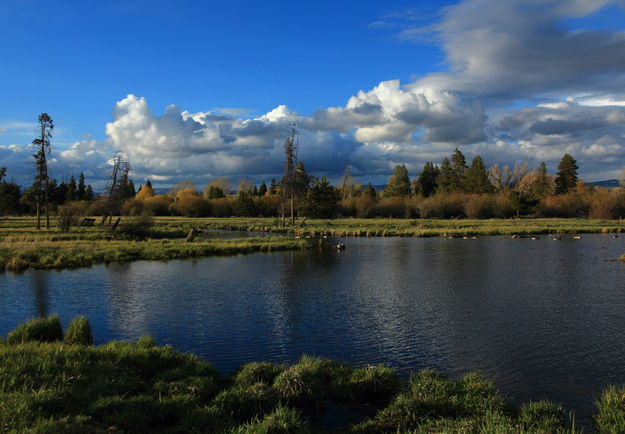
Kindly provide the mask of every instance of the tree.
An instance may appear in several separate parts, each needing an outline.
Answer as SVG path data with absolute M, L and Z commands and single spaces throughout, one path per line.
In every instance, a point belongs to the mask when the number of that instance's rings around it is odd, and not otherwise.
M 277 192 L 277 184 L 275 178 L 272 178 L 268 192 L 270 193 L 268 194 L 275 195 Z
M 557 175 L 555 181 L 555 194 L 563 194 L 575 189 L 578 178 L 577 177 L 577 171 L 578 167 L 575 160 L 571 155 L 565 154 L 559 164 Z
M 410 186 L 410 182 L 407 169 L 405 165 L 397 165 L 394 169 L 393 174 L 388 178 L 387 185 L 384 190 L 384 194 L 386 197 L 407 196 L 411 194 Z
M 489 180 L 485 166 L 480 156 L 476 156 L 473 160 L 470 168 L 465 171 L 463 186 L 463 190 L 468 193 L 489 194 L 494 193 L 494 187 Z
M 455 172 L 450 162 L 449 158 L 445 157 L 442 162 L 440 168 L 439 173 L 437 177 L 437 192 L 449 193 L 459 189 Z
M 420 195 L 424 197 L 428 197 L 434 193 L 436 189 L 437 185 L 437 178 L 439 174 L 439 169 L 430 162 L 426 162 L 423 169 L 421 173 L 414 183 L 414 193 Z
M 0 181 L 1 183 L 6 175 L 6 167 L 0 167 Z
M 155 194 L 150 181 L 148 179 L 145 185 L 141 186 L 138 192 L 135 197 L 135 198 L 139 200 L 143 200 L 149 197 L 151 197 L 155 196 Z
M 83 172 L 81 172 L 79 176 L 78 184 L 77 189 L 77 200 L 85 200 L 85 196 L 86 190 L 85 180 Z
M 363 196 L 368 198 L 374 201 L 377 200 L 377 192 L 375 188 L 370 182 L 365 188 L 363 194 Z
M 264 181 L 260 186 L 258 190 L 258 194 L 259 196 L 263 196 L 267 194 L 268 189 L 266 184 Z
M 552 193 L 553 191 L 553 182 L 552 178 L 548 175 L 545 163 L 542 161 L 539 167 L 538 172 L 534 181 L 531 185 L 529 194 L 536 199 L 540 199 Z
M 296 174 L 297 148 L 295 123 L 292 127 L 292 134 L 285 140 L 284 149 L 285 154 L 284 173 L 280 184 L 281 200 L 281 207 L 282 225 L 285 226 L 286 206 L 288 200 L 290 203 L 291 225 L 295 225 L 295 220 Z
M 91 185 L 87 185 L 85 192 L 84 200 L 90 201 L 94 199 L 94 193 Z
M 520 183 L 523 178 L 527 176 L 530 171 L 530 168 L 527 161 L 520 165 L 515 162 L 513 169 L 506 165 L 502 168 L 497 164 L 493 165 L 489 170 L 488 176 L 497 191 L 502 191 L 512 189 L 516 187 Z
M 53 121 L 47 113 L 43 113 L 38 116 L 39 126 L 39 136 L 31 142 L 35 147 L 37 151 L 33 156 L 36 162 L 36 174 L 34 183 L 36 194 L 36 208 L 37 224 L 36 228 L 39 230 L 41 226 L 41 210 L 42 200 L 45 205 L 46 221 L 46 227 L 48 230 L 50 226 L 48 196 L 48 188 L 49 180 L 47 166 L 47 160 L 46 156 L 50 154 L 51 150 L 50 140 L 52 137 L 52 131 L 54 127 Z
M 0 168 L 0 215 L 13 214 L 19 213 L 20 207 L 20 198 L 21 194 L 19 186 L 13 182 L 8 182 L 4 180 L 6 173 L 6 168 Z
M 462 153 L 457 146 L 451 158 L 451 166 L 453 170 L 455 178 L 455 190 L 462 190 L 465 176 L 465 173 L 468 168 L 465 157 Z
M 254 185 L 253 181 L 243 178 L 239 181 L 237 189 L 237 193 L 244 192 L 250 195 L 253 191 Z
M 330 184 L 326 178 L 322 177 L 321 179 L 315 179 L 312 186 L 309 190 L 306 196 L 306 203 L 304 209 L 305 215 L 312 218 L 331 218 L 336 215 L 338 208 L 338 203 L 340 199 L 340 194 L 336 188 Z
M 228 178 L 216 178 L 209 181 L 204 187 L 204 197 L 211 199 L 216 198 L 220 198 L 224 197 L 230 193 L 232 189 L 232 184 Z M 211 197 L 210 193 L 212 190 L 213 197 Z M 211 187 L 215 187 L 212 189 L 211 191 Z M 219 191 L 222 193 L 217 193 Z
M 67 188 L 65 197 L 65 201 L 75 201 L 77 198 L 77 192 L 78 190 L 76 182 L 74 176 L 71 176 L 69 183 L 67 184 Z

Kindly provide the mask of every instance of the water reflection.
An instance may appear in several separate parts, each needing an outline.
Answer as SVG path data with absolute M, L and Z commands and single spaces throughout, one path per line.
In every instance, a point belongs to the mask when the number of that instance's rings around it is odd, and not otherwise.
M 35 310 L 37 317 L 43 317 L 49 315 L 49 304 L 47 288 L 48 278 L 48 273 L 31 273 L 31 285 L 33 290 L 34 298 L 34 304 Z
M 223 374 L 241 364 L 255 360 L 293 362 L 303 353 L 339 359 L 353 364 L 386 363 L 404 375 L 429 366 L 454 377 L 477 369 L 505 393 L 520 400 L 551 398 L 576 411 L 581 422 L 589 422 L 594 398 L 607 383 L 625 383 L 625 323 L 622 316 L 625 304 L 624 264 L 604 261 L 625 252 L 625 239 L 586 235 L 582 241 L 516 240 L 495 237 L 466 240 L 389 238 L 330 240 L 348 244 L 345 251 L 330 249 L 208 258 L 194 261 L 141 262 L 51 273 L 42 272 L 0 276 L 0 334 L 31 316 L 58 312 L 65 323 L 77 315 L 88 315 L 98 344 L 111 339 L 135 339 L 148 332 L 161 344 L 170 344 L 181 351 L 192 351 L 213 362 Z

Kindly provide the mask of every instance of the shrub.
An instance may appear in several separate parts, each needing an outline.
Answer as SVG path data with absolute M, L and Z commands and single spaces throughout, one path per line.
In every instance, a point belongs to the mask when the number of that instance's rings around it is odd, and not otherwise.
M 117 229 L 117 233 L 127 236 L 131 238 L 144 239 L 151 235 L 154 223 L 154 219 L 149 214 L 145 213 L 135 217 L 131 217 L 122 222 Z
M 57 341 L 61 341 L 63 338 L 63 333 L 59 317 L 56 313 L 47 317 L 33 319 L 17 326 L 14 330 L 8 333 L 6 339 L 7 343 L 15 344 L 30 341 L 50 342 Z
M 156 196 L 144 198 L 142 201 L 142 206 L 144 211 L 156 216 L 164 216 L 169 215 L 169 205 L 171 204 L 172 198 L 167 196 L 161 195 L 156 195 Z
M 390 197 L 382 199 L 375 205 L 373 213 L 378 216 L 382 217 L 397 218 L 403 218 L 406 214 L 406 209 L 404 197 L 397 197 Z
M 220 199 L 216 199 L 210 200 L 212 207 L 212 213 L 213 217 L 229 217 L 233 215 L 233 204 L 234 200 L 227 198 L 222 198 Z
M 59 206 L 57 212 L 59 229 L 63 232 L 68 232 L 71 226 L 77 226 L 79 223 L 81 217 L 84 216 L 85 205 L 77 202 L 70 202 Z
M 493 211 L 494 217 L 499 218 L 510 218 L 516 216 L 516 209 L 513 202 L 508 194 L 504 191 L 494 197 L 493 202 Z
M 143 201 L 135 198 L 129 198 L 124 201 L 121 207 L 121 211 L 122 215 L 129 216 L 133 216 L 142 214 L 143 208 Z
M 494 214 L 493 198 L 489 195 L 468 194 L 465 199 L 463 206 L 463 210 L 466 216 L 470 219 L 476 219 L 491 218 Z
M 542 200 L 539 206 L 539 212 L 542 217 L 559 217 L 563 218 L 582 217 L 588 216 L 588 210 L 589 208 L 587 198 L 582 194 L 578 192 L 574 192 L 547 197 Z
M 465 195 L 461 193 L 438 193 L 423 200 L 419 205 L 420 214 L 422 218 L 455 218 L 464 217 L 464 212 L 463 207 Z
M 73 319 L 68 326 L 65 334 L 64 343 L 68 344 L 87 345 L 93 345 L 93 338 L 91 328 L 89 322 L 87 318 L 83 316 L 80 316 Z
M 179 192 L 175 201 L 170 205 L 170 209 L 173 213 L 182 215 L 186 217 L 190 217 L 194 218 L 201 217 L 207 217 L 211 215 L 211 202 L 195 194 L 180 194 L 186 191 L 184 190 Z
M 614 218 L 614 214 L 617 206 L 617 196 L 613 194 L 607 189 L 601 188 L 597 188 L 595 192 L 589 198 L 589 218 L 598 219 L 610 219 Z

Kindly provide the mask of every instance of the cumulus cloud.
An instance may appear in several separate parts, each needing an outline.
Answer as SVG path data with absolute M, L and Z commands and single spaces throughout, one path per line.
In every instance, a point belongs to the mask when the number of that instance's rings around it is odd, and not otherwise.
M 282 104 L 266 113 L 250 117 L 250 110 L 224 109 L 192 113 L 172 104 L 161 114 L 154 114 L 145 97 L 129 95 L 115 104 L 112 120 L 106 124 L 106 141 L 80 140 L 58 154 L 54 163 L 59 170 L 87 170 L 96 177 L 104 177 L 111 152 L 122 151 L 132 163 L 134 179 L 148 178 L 170 184 L 188 178 L 200 183 L 212 177 L 251 177 L 258 181 L 281 176 L 284 142 L 295 122 L 299 131 L 300 157 L 310 172 L 336 179 L 349 163 L 353 174 L 366 181 L 382 182 L 396 164 L 406 164 L 414 176 L 426 161 L 439 162 L 459 144 L 468 158 L 480 154 L 488 164 L 527 161 L 535 165 L 545 160 L 552 170 L 564 153 L 572 153 L 580 164 L 582 176 L 600 179 L 620 173 L 625 155 L 625 35 L 623 29 L 587 29 L 573 22 L 606 8 L 624 6 L 620 0 L 465 0 L 443 9 L 436 25 L 395 27 L 392 13 L 374 25 L 401 32 L 400 39 L 420 39 L 423 33 L 434 34 L 445 53 L 448 72 L 429 74 L 403 86 L 398 80 L 387 80 L 368 90 L 359 90 L 341 106 L 323 108 L 305 116 Z M 0 163 L 29 157 L 26 148 L 0 145 Z M 405 21 L 419 22 L 422 13 L 400 14 Z M 20 125 L 0 124 L 1 130 Z

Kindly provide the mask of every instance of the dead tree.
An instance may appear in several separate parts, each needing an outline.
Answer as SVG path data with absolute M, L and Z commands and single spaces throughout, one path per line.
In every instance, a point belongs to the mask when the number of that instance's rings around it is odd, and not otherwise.
M 286 140 L 284 145 L 285 155 L 284 175 L 281 181 L 281 208 L 282 226 L 285 226 L 286 202 L 290 199 L 291 226 L 295 224 L 295 191 L 296 171 L 298 147 L 296 125 L 293 123 L 291 135 Z
M 124 159 L 121 153 L 118 152 L 114 154 L 112 161 L 112 169 L 111 174 L 107 183 L 106 194 L 106 203 L 101 224 L 103 226 L 107 219 L 111 222 L 117 204 L 119 200 L 123 199 L 123 195 L 121 190 L 126 188 L 129 177 L 129 173 L 131 169 L 130 165 L 127 160 Z
M 53 121 L 47 113 L 43 113 L 38 116 L 39 126 L 39 135 L 32 143 L 38 152 L 32 156 L 36 159 L 36 173 L 34 185 L 36 193 L 36 208 L 37 224 L 36 229 L 39 230 L 41 226 L 40 222 L 41 216 L 41 203 L 43 199 L 45 205 L 46 223 L 46 230 L 50 227 L 48 194 L 49 186 L 49 180 L 47 168 L 47 160 L 46 156 L 50 153 L 51 148 L 50 141 L 52 137 L 52 131 L 54 127 Z

